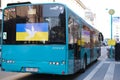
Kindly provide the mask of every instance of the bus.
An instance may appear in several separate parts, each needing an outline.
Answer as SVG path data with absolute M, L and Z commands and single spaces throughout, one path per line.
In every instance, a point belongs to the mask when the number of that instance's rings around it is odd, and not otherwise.
M 96 60 L 97 60 L 100 55 L 100 46 L 101 38 L 100 36 L 101 32 L 100 32 L 96 29 L 90 25 L 83 19 L 74 12 L 64 4 L 60 3 L 51 3 L 31 4 L 18 4 L 20 3 L 12 5 L 8 5 L 3 11 L 2 35 L 2 69 L 3 71 L 18 72 L 28 72 L 32 73 L 49 74 L 64 75 L 68 75 L 73 74 L 81 70 L 85 70 L 87 66 Z
M 0 17 L 0 66 L 1 66 L 1 20 L 3 19 Z M 1 15 L 0 15 L 1 16 Z

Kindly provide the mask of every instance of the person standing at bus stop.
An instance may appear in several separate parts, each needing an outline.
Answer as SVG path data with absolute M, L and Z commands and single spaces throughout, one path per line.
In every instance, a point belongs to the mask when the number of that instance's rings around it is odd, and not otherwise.
M 115 61 L 120 61 L 120 44 L 119 39 L 116 40 L 115 51 Z

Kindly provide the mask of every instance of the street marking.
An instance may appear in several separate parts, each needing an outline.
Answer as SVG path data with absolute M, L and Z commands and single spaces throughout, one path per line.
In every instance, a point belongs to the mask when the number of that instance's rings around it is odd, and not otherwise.
M 120 64 L 120 62 L 115 62 L 115 64 Z
M 84 80 L 91 80 L 92 78 L 95 74 L 100 68 L 103 64 L 103 61 L 92 71 L 91 72 L 88 76 L 83 79 Z
M 111 63 L 120 64 L 120 62 L 112 61 L 106 61 L 103 63 Z
M 31 73 L 18 73 L 18 74 L 11 76 L 1 79 L 2 80 L 17 80 L 15 79 L 19 78 L 31 75 Z
M 114 73 L 115 63 L 112 62 L 109 67 L 104 78 L 104 80 L 113 80 Z

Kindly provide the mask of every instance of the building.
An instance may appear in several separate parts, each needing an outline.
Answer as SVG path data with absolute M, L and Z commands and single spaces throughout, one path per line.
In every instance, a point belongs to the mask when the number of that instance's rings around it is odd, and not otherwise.
M 117 17 L 113 17 L 113 35 L 115 36 L 113 36 L 115 40 L 119 40 L 120 42 L 120 17 L 116 16 Z
M 91 10 L 87 8 L 86 10 L 85 8 L 85 20 L 87 20 L 91 25 L 96 26 L 95 22 L 96 18 L 96 14 L 91 11 Z

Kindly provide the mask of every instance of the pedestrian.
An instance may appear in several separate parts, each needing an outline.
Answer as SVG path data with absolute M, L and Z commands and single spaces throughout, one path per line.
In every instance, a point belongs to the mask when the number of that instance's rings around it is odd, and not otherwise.
M 120 43 L 118 39 L 117 39 L 115 47 L 115 61 L 120 61 Z

